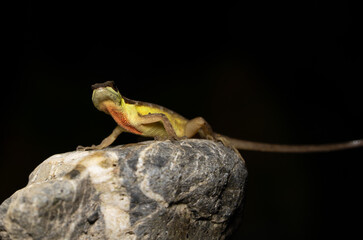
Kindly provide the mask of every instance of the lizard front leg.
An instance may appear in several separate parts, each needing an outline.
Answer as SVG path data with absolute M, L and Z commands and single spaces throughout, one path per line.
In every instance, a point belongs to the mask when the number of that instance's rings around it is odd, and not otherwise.
M 116 127 L 111 134 L 107 137 L 98 145 L 94 145 L 87 147 L 79 146 L 77 147 L 77 151 L 95 150 L 99 150 L 107 147 L 113 143 L 116 139 L 124 130 L 122 127 L 118 126 L 116 126 Z
M 140 115 L 139 118 L 140 124 L 145 125 L 153 123 L 160 122 L 162 123 L 167 134 L 169 139 L 179 139 L 169 119 L 164 114 L 160 113 L 152 113 L 154 114 Z M 155 137 L 156 139 L 158 138 L 156 137 Z

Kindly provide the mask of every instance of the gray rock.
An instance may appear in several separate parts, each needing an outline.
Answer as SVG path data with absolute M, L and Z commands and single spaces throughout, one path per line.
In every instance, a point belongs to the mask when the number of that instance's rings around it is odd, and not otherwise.
M 43 162 L 30 174 L 28 185 L 15 193 L 0 205 L 0 239 L 151 239 L 225 239 L 230 232 L 241 207 L 247 174 L 244 162 L 240 155 L 219 143 L 206 140 L 189 139 L 180 141 L 152 141 L 87 152 L 72 152 L 54 155 Z

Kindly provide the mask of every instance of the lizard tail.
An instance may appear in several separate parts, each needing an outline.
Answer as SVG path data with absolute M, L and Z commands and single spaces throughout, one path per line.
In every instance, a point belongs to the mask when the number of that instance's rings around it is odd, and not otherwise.
M 326 152 L 342 150 L 363 147 L 363 139 L 356 140 L 329 144 L 307 145 L 296 145 L 274 144 L 264 143 L 244 140 L 236 139 L 225 136 L 220 135 L 221 137 L 226 139 L 232 146 L 238 149 L 243 150 L 257 151 L 266 152 L 271 152 L 294 153 L 301 153 L 322 152 Z

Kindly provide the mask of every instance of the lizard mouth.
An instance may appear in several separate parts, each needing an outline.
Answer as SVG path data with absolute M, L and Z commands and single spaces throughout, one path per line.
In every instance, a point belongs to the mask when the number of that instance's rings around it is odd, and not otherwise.
M 94 84 L 91 86 L 92 90 L 98 89 L 99 88 L 103 88 L 110 87 L 117 92 L 118 92 L 118 90 L 115 84 L 114 85 L 114 81 L 107 81 L 103 83 L 98 83 Z

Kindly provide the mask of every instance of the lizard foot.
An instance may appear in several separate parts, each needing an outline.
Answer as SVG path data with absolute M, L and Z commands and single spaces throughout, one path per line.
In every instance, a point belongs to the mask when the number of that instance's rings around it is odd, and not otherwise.
M 83 146 L 77 146 L 76 151 L 82 151 L 95 150 L 99 149 L 96 145 L 92 145 L 92 146 L 85 147 Z
M 222 142 L 223 145 L 234 150 L 234 152 L 236 152 L 241 158 L 242 159 L 243 159 L 238 150 L 228 139 L 228 138 L 223 136 L 219 134 L 214 134 L 214 140 Z
M 219 134 L 214 134 L 213 138 L 214 140 L 222 142 L 223 145 L 227 147 L 233 148 L 233 146 L 229 140 L 225 137 Z

